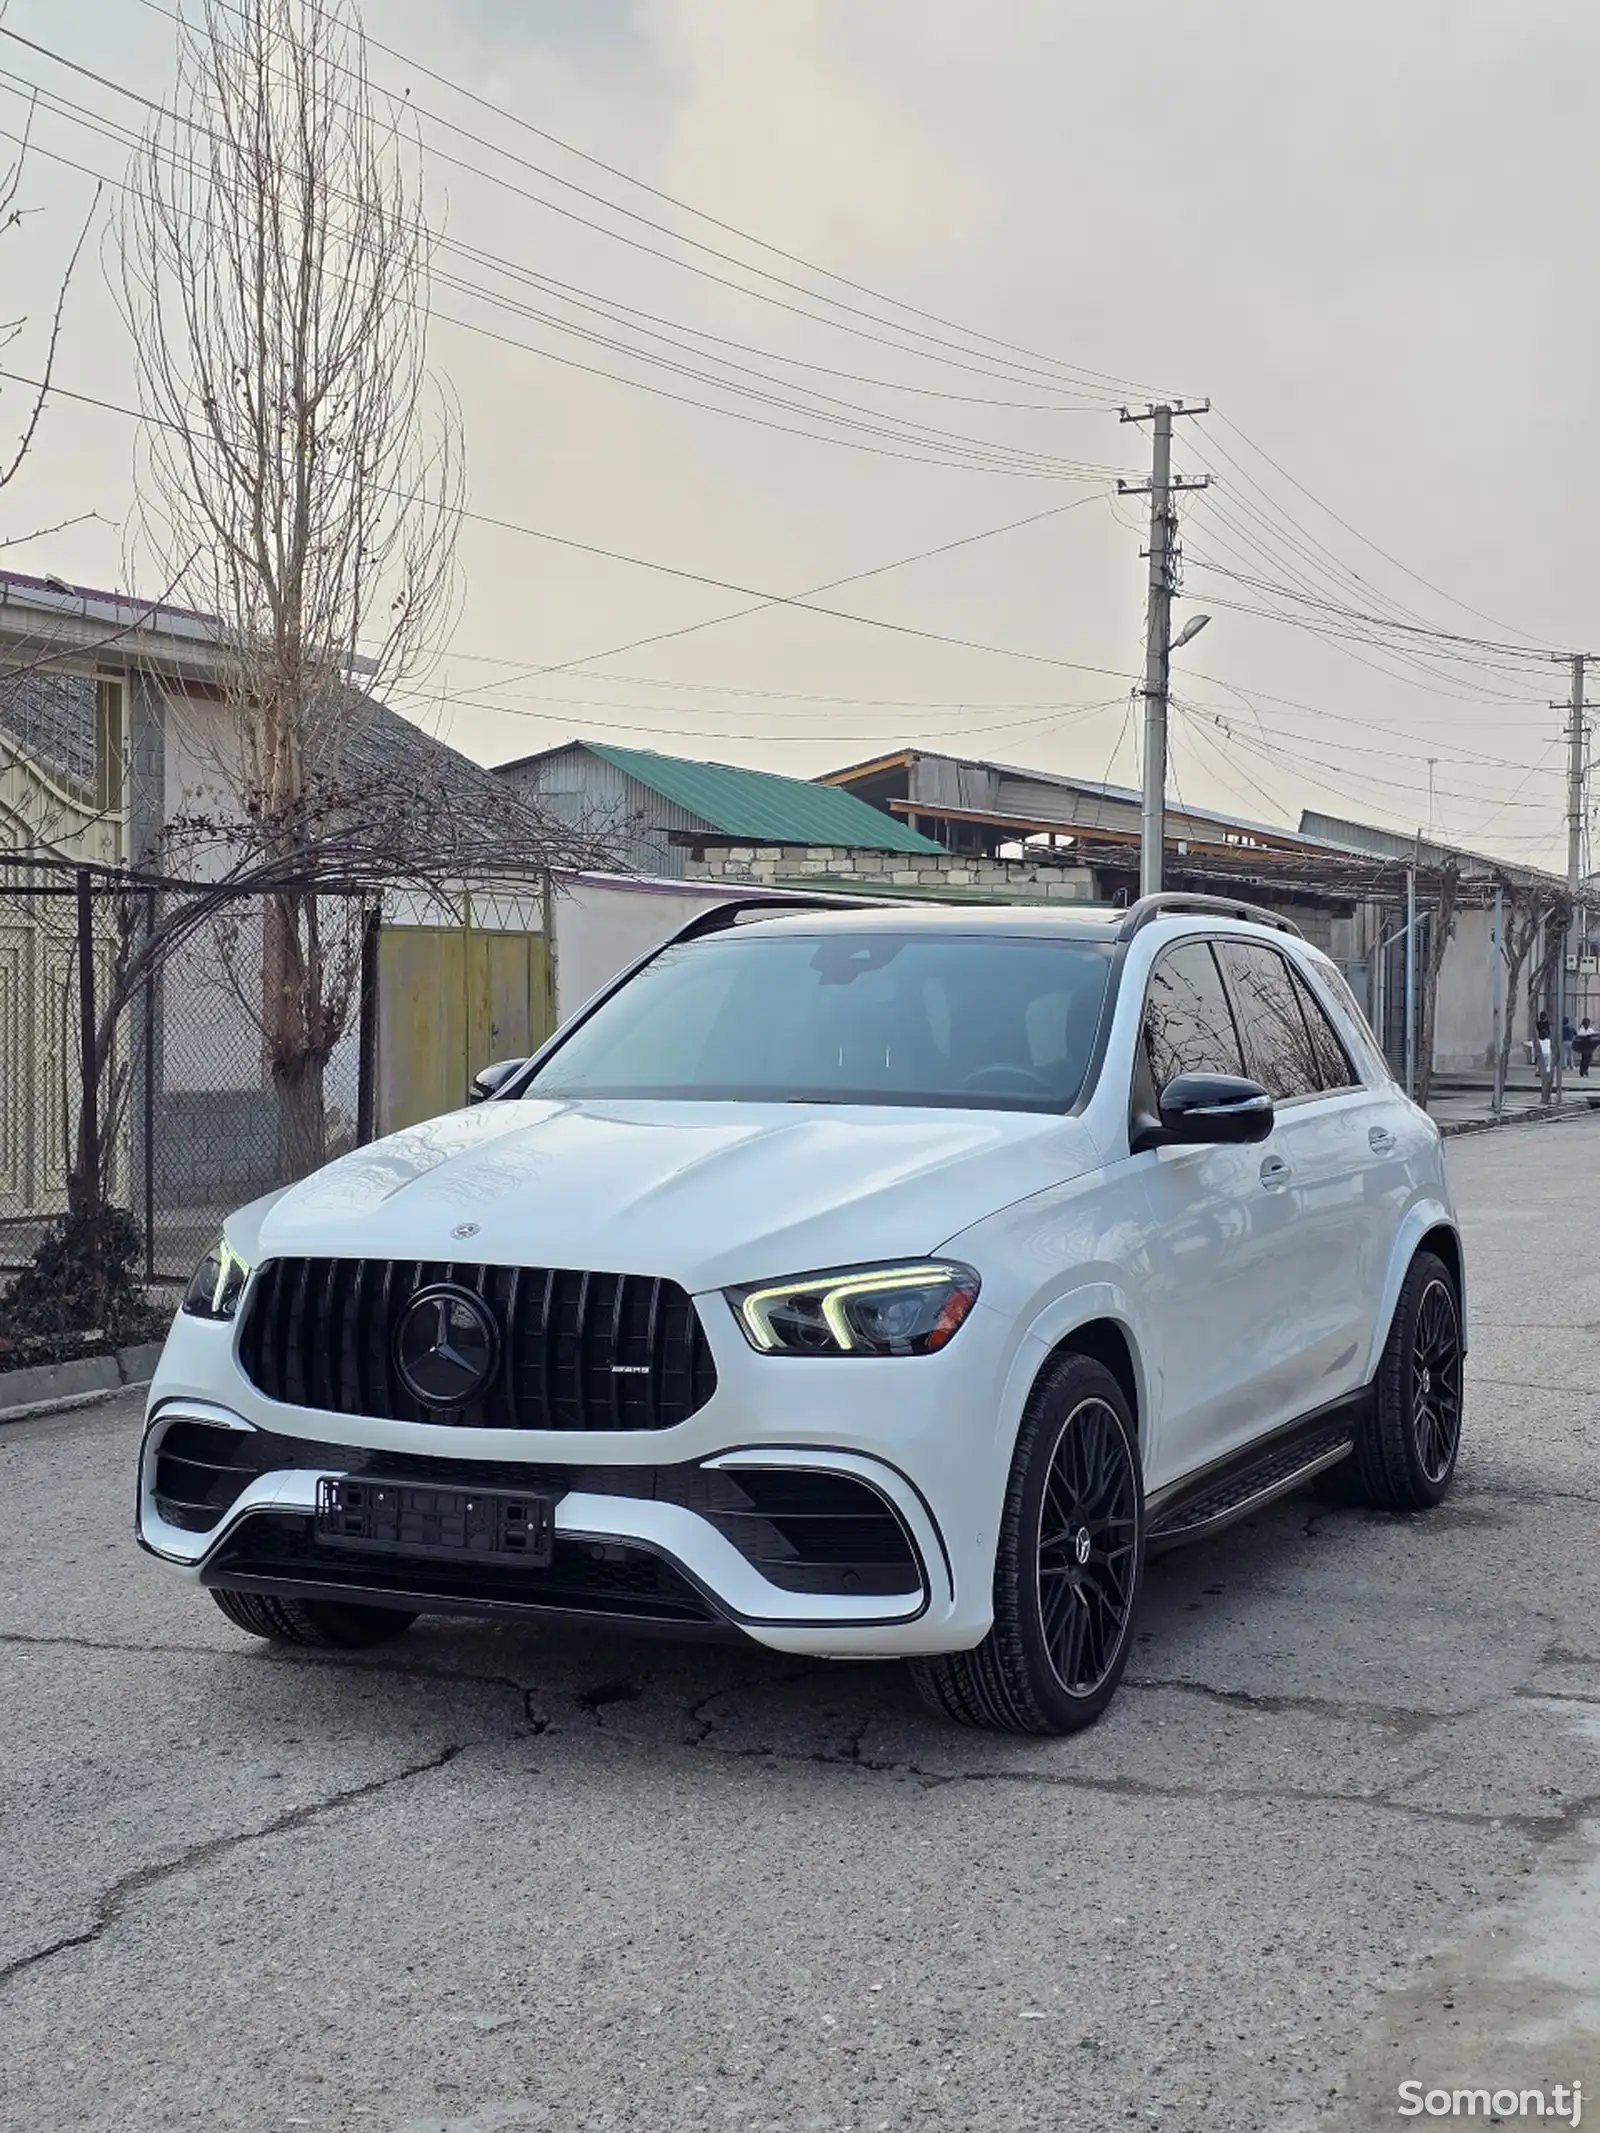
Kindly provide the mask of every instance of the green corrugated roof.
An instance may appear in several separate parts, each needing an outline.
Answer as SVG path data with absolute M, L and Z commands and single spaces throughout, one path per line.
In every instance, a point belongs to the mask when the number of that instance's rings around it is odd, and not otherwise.
M 591 752 L 729 838 L 757 844 L 849 847 L 923 854 L 942 854 L 941 845 L 848 792 L 786 776 L 590 742 L 583 743 Z

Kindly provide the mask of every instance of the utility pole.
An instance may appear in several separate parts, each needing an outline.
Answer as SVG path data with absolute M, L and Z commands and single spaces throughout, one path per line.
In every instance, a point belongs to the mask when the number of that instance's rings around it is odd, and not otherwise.
M 1566 709 L 1568 749 L 1567 808 L 1568 843 L 1567 868 L 1570 903 L 1563 925 L 1557 968 L 1556 1027 L 1553 1034 L 1554 1091 L 1561 1094 L 1563 1051 L 1560 1033 L 1568 1018 L 1567 997 L 1568 944 L 1583 879 L 1583 851 L 1586 814 L 1586 785 L 1585 654 L 1570 654 L 1571 684 L 1566 704 L 1554 703 L 1551 708 Z
M 1406 903 L 1407 915 L 1405 935 L 1404 986 L 1405 1012 L 1404 1056 L 1406 1094 L 1414 1100 L 1417 1092 L 1417 1035 L 1416 1016 L 1417 994 L 1417 876 L 1422 840 L 1419 831 L 1412 865 L 1406 870 Z
M 1121 422 L 1152 422 L 1152 471 L 1149 483 L 1118 482 L 1118 494 L 1149 494 L 1151 499 L 1149 529 L 1146 667 L 1142 694 L 1144 699 L 1140 871 L 1140 896 L 1158 893 L 1162 887 L 1169 682 L 1171 602 L 1178 589 L 1179 547 L 1173 497 L 1181 492 L 1208 488 L 1211 478 L 1172 481 L 1170 466 L 1173 417 L 1209 413 L 1209 400 L 1200 405 L 1169 404 L 1151 405 L 1141 414 L 1123 408 Z
M 1568 731 L 1569 753 L 1568 782 L 1568 881 L 1575 900 L 1582 880 L 1583 835 L 1585 811 L 1585 654 L 1571 654 L 1571 692 L 1567 708 L 1569 712 Z

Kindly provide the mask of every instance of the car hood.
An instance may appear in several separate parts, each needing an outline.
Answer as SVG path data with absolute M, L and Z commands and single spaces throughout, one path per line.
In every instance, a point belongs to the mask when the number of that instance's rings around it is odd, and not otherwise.
M 692 1290 L 931 1250 L 990 1213 L 1095 1166 L 1099 1156 L 1082 1121 L 1034 1113 L 732 1103 L 504 1101 L 441 1116 L 348 1154 L 287 1191 L 244 1209 L 229 1225 L 230 1240 L 248 1262 L 281 1256 L 332 1256 L 544 1265 L 669 1276 Z

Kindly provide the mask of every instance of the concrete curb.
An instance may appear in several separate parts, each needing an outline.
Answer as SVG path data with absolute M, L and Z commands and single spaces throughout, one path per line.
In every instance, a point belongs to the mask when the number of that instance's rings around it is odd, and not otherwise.
M 1581 1099 L 1564 1099 L 1559 1103 L 1487 1117 L 1437 1122 L 1442 1138 L 1479 1133 L 1517 1125 L 1546 1123 L 1590 1115 L 1600 1109 L 1600 1105 L 1585 1097 Z
M 164 1343 L 151 1342 L 94 1357 L 0 1373 L 0 1424 L 86 1405 L 129 1387 L 141 1387 L 150 1383 Z

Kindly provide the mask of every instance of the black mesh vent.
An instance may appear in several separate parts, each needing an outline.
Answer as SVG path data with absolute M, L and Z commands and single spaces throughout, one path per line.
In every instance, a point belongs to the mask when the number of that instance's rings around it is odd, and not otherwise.
M 812 1471 L 660 1469 L 662 1480 L 693 1472 L 707 1485 L 705 1502 L 694 1504 L 765 1578 L 789 1591 L 824 1594 L 896 1596 L 921 1590 L 922 1574 L 916 1550 L 895 1509 L 875 1489 L 854 1477 Z M 657 1488 L 665 1497 L 671 1485 Z
M 703 1407 L 716 1389 L 715 1367 L 694 1304 L 677 1283 L 647 1276 L 459 1264 L 286 1258 L 262 1265 L 252 1284 L 240 1337 L 240 1360 L 250 1381 L 269 1399 L 326 1411 L 414 1421 L 444 1419 L 474 1427 L 570 1431 L 660 1430 L 676 1426 Z M 442 1281 L 470 1289 L 487 1303 L 501 1330 L 501 1355 L 495 1375 L 481 1398 L 447 1411 L 424 1407 L 404 1387 L 394 1367 L 394 1334 L 403 1307 L 418 1290 Z
M 152 1487 L 158 1511 L 167 1522 L 185 1530 L 201 1532 L 213 1527 L 251 1481 L 280 1462 L 263 1456 L 266 1446 L 280 1440 L 261 1438 L 257 1433 L 226 1429 L 186 1419 L 173 1424 L 164 1435 L 156 1455 Z

